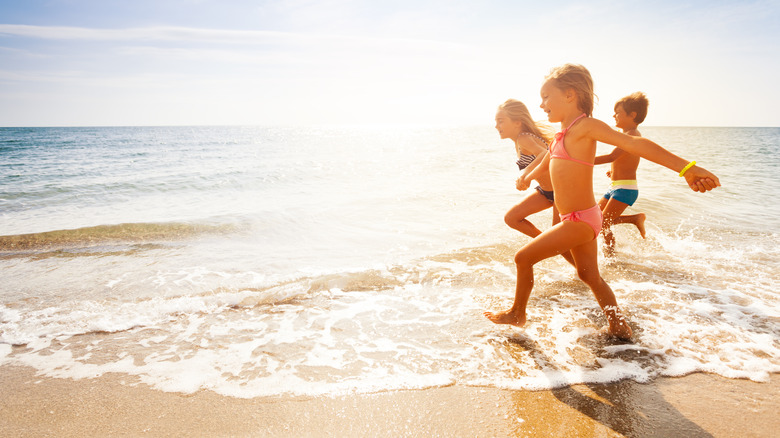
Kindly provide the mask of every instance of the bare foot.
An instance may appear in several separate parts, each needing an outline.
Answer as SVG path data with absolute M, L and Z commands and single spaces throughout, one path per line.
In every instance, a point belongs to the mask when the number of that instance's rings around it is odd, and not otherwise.
M 639 230 L 640 234 L 643 239 L 645 239 L 646 235 L 645 225 L 646 215 L 643 213 L 639 213 L 637 216 L 637 220 L 635 224 Z
M 630 328 L 626 323 L 622 326 L 614 329 L 610 326 L 604 327 L 596 332 L 600 335 L 610 336 L 626 341 L 630 341 L 632 336 L 632 332 Z
M 525 316 L 521 316 L 515 315 L 511 310 L 504 312 L 497 313 L 487 312 L 483 312 L 484 316 L 494 323 L 497 324 L 506 324 L 513 325 L 519 327 L 523 327 L 526 321 Z
M 623 340 L 630 340 L 632 335 L 632 331 L 627 322 L 616 307 L 609 307 L 604 309 L 608 324 L 608 333 L 611 335 Z

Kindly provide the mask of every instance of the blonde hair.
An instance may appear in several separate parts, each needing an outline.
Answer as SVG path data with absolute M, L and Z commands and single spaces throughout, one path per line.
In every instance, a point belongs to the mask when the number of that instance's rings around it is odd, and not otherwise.
M 546 81 L 553 80 L 556 87 L 564 91 L 572 89 L 578 97 L 578 108 L 588 116 L 592 116 L 594 105 L 595 96 L 593 82 L 592 78 L 588 70 L 584 66 L 576 64 L 566 64 L 552 69 L 545 79 Z
M 525 104 L 518 100 L 514 99 L 509 99 L 498 106 L 498 110 L 505 112 L 512 122 L 520 122 L 522 126 L 522 132 L 530 133 L 543 139 L 550 145 L 553 137 L 552 129 L 540 123 L 533 120 Z
M 648 110 L 649 102 L 646 96 L 643 92 L 636 92 L 620 99 L 615 105 L 615 110 L 617 110 L 618 105 L 621 105 L 626 113 L 629 114 L 632 112 L 636 112 L 636 116 L 633 121 L 638 125 L 644 121 Z

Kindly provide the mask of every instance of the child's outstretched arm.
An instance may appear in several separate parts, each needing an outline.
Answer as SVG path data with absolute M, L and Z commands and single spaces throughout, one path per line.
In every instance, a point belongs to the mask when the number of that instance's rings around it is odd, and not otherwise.
M 610 128 L 607 124 L 595 119 L 586 119 L 587 135 L 596 141 L 614 145 L 627 152 L 649 160 L 675 171 L 680 172 L 686 169 L 683 176 L 691 189 L 698 192 L 705 192 L 720 186 L 719 179 L 713 174 L 705 169 L 695 165 L 689 166 L 690 162 L 672 153 L 655 143 L 643 137 L 635 137 L 620 133 Z
M 596 156 L 594 162 L 595 165 L 605 164 L 614 162 L 618 157 L 624 153 L 624 151 L 616 147 L 611 153 L 604 155 Z

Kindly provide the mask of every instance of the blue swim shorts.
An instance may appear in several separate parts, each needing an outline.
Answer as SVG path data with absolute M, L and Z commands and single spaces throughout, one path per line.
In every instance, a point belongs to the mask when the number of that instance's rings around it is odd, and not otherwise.
M 614 187 L 604 194 L 604 198 L 609 200 L 611 198 L 624 203 L 631 207 L 635 203 L 638 198 L 639 193 L 638 189 L 630 189 Z

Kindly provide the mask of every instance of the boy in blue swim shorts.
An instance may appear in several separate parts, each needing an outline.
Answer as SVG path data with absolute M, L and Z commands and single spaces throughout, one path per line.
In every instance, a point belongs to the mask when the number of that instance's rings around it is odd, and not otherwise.
M 605 245 L 605 254 L 610 255 L 614 254 L 615 244 L 614 236 L 611 229 L 612 225 L 624 223 L 634 224 L 638 229 L 642 237 L 645 238 L 644 222 L 646 217 L 644 213 L 622 216 L 625 209 L 634 204 L 639 194 L 636 175 L 640 157 L 626 152 L 616 147 L 610 154 L 595 157 L 595 164 L 602 164 L 611 163 L 611 168 L 608 174 L 611 179 L 611 187 L 599 202 L 603 217 L 602 233 Z M 637 126 L 645 120 L 649 103 L 644 93 L 636 92 L 619 100 L 614 106 L 616 126 L 625 134 L 635 136 L 641 136 Z

